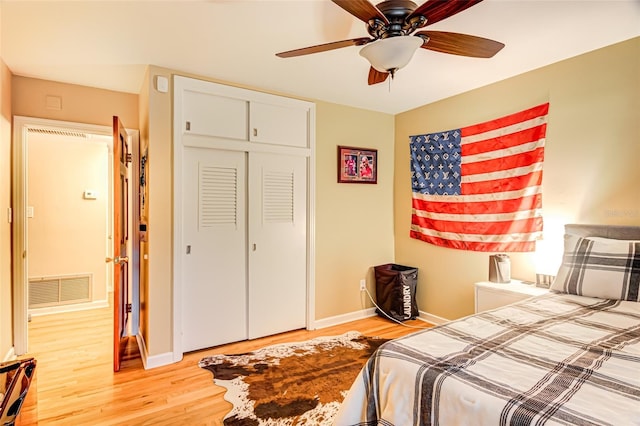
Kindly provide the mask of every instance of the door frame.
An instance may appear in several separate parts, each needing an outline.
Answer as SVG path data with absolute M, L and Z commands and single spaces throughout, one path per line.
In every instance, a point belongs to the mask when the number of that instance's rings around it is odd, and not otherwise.
M 22 355 L 28 351 L 28 275 L 27 239 L 28 233 L 27 218 L 28 158 L 27 151 L 28 135 L 29 129 L 42 129 L 84 133 L 112 137 L 113 131 L 111 126 L 105 126 L 21 116 L 14 116 L 13 120 L 12 197 L 12 216 L 13 228 L 12 254 L 13 276 L 12 280 L 13 294 L 13 341 L 15 355 Z M 136 257 L 131 265 L 132 298 L 131 299 L 132 307 L 131 326 L 133 331 L 137 333 L 139 318 L 139 252 L 136 248 L 139 241 L 137 232 L 129 232 L 133 235 L 132 250 Z M 138 158 L 139 134 L 138 130 L 127 129 L 132 144 L 133 162 L 134 166 L 138 167 L 139 162 Z M 131 231 L 139 228 L 139 216 L 132 214 Z M 131 203 L 134 213 L 138 202 L 138 197 L 132 197 Z M 111 146 L 109 156 L 109 162 L 113 161 L 113 151 Z M 131 172 L 132 176 L 137 176 L 138 171 L 135 167 Z M 129 191 L 132 195 L 137 193 L 137 188 L 133 188 L 136 192 Z M 109 276 L 106 283 L 110 282 Z

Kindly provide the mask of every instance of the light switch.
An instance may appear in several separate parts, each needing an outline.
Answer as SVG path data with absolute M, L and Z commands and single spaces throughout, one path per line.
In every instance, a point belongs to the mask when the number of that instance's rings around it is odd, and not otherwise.
M 97 199 L 97 191 L 93 190 L 85 190 L 83 194 L 83 198 L 89 200 L 93 200 Z
M 34 216 L 34 207 L 32 206 L 28 206 L 26 212 L 27 218 L 33 218 Z

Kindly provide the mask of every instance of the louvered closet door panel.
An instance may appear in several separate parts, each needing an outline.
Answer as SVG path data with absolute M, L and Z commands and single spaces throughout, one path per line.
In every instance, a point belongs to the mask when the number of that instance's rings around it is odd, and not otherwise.
M 247 335 L 246 296 L 246 157 L 246 153 L 197 148 L 185 148 L 183 164 L 183 233 L 184 237 L 183 258 L 183 308 L 183 352 L 246 339 Z
M 306 167 L 306 158 L 283 155 L 253 153 L 249 154 L 249 185 L 250 201 L 249 224 L 249 339 L 306 327 L 306 237 L 307 231 L 306 203 L 307 174 Z

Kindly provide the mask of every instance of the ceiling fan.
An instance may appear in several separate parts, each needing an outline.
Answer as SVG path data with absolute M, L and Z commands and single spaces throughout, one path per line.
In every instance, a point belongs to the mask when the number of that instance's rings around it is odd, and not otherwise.
M 369 85 L 385 82 L 389 75 L 393 78 L 397 70 L 408 64 L 416 50 L 420 47 L 429 50 L 457 55 L 481 58 L 491 58 L 504 47 L 503 43 L 481 37 L 457 33 L 440 31 L 415 31 L 421 28 L 430 25 L 454 15 L 478 3 L 483 0 L 428 0 L 420 6 L 410 0 L 385 0 L 375 6 L 367 0 L 331 0 L 336 4 L 365 23 L 370 37 L 362 37 L 323 44 L 277 53 L 278 57 L 287 58 L 322 52 L 350 46 L 364 46 L 359 53 L 371 62 L 368 80 Z

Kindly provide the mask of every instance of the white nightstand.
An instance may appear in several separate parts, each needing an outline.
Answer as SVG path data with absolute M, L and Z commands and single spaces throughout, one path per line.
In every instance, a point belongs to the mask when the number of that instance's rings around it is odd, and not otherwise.
M 550 289 L 537 287 L 533 284 L 525 284 L 521 281 L 512 279 L 510 283 L 479 282 L 475 283 L 475 311 L 476 313 L 496 308 L 526 299 L 531 297 L 548 293 Z

